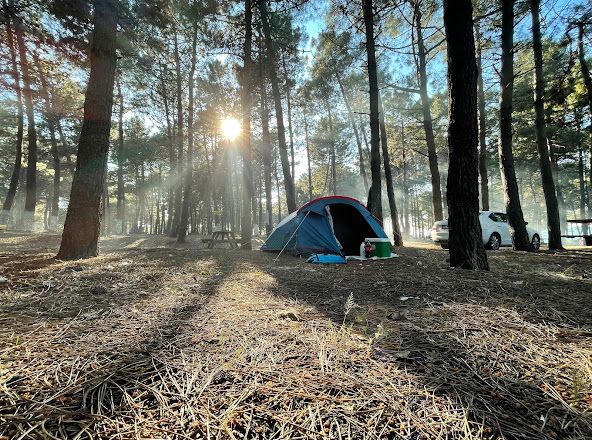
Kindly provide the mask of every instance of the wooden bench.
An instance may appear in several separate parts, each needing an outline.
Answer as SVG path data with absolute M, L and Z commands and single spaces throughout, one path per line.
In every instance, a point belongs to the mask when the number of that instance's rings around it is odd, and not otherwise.
M 0 224 L 0 231 L 4 231 L 8 228 L 6 227 L 8 226 Z
M 214 231 L 211 237 L 206 238 L 202 238 L 202 242 L 207 244 L 207 249 L 212 249 L 218 244 L 222 244 L 226 243 L 230 244 L 230 247 L 234 249 L 238 249 L 239 247 L 237 240 L 240 240 L 240 237 L 236 237 L 233 231 Z
M 567 234 L 566 235 L 562 235 L 562 237 L 567 238 L 583 238 L 586 246 L 592 246 L 592 235 L 588 234 L 577 234 L 573 235 Z M 592 224 L 592 219 L 577 219 L 573 220 L 567 220 L 567 222 L 577 224 Z
M 583 238 L 586 246 L 592 246 L 592 235 L 561 235 L 561 237 L 566 238 Z

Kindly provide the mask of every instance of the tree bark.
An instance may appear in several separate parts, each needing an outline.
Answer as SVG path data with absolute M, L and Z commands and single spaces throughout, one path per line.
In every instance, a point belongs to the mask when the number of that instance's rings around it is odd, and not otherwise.
M 116 216 L 116 234 L 125 234 L 125 198 L 124 175 L 124 140 L 123 117 L 124 107 L 123 96 L 121 86 L 121 72 L 119 72 L 117 76 L 118 110 L 118 130 L 117 153 L 117 193 Z
M 103 221 L 101 222 L 100 229 L 100 236 L 108 236 L 110 233 L 109 215 L 109 211 L 110 205 L 109 206 L 108 168 L 107 159 L 104 163 L 103 186 L 102 202 L 103 212 L 102 217 Z
M 175 29 L 174 42 L 174 54 L 176 74 L 177 124 L 177 165 L 176 169 L 177 173 L 175 181 L 175 194 L 172 224 L 169 236 L 176 237 L 178 233 L 180 221 L 182 200 L 182 180 L 180 180 L 183 175 L 183 127 L 182 88 L 181 65 L 177 33 Z
M 333 195 L 337 195 L 337 182 L 336 159 L 336 154 L 334 134 L 333 125 L 333 120 L 332 116 L 331 107 L 328 99 L 326 99 L 325 104 L 326 104 L 328 120 L 329 125 L 330 149 L 330 158 L 331 180 L 331 188 Z
M 27 118 L 27 129 L 28 145 L 27 156 L 26 185 L 25 213 L 25 229 L 31 229 L 34 225 L 34 220 L 36 204 L 36 195 L 37 187 L 36 180 L 37 150 L 37 136 L 35 126 L 35 122 L 29 66 L 26 52 L 27 52 L 26 46 L 23 35 L 22 23 L 15 21 L 15 32 L 17 40 L 18 49 L 23 81 L 23 93 Z
M 581 147 L 578 152 L 578 163 L 579 197 L 579 214 L 581 219 L 585 218 L 586 212 L 586 190 L 584 174 L 584 167 L 583 152 Z M 588 225 L 584 223 L 582 229 L 582 233 L 587 236 L 588 233 Z
M 434 220 L 439 221 L 443 219 L 441 181 L 438 165 L 438 159 L 436 149 L 430 100 L 427 88 L 426 51 L 424 43 L 421 20 L 422 16 L 420 8 L 420 3 L 418 0 L 414 5 L 414 18 L 416 30 L 417 48 L 417 69 L 418 73 L 420 94 L 422 106 L 423 124 L 425 133 L 432 187 L 432 200 Z
M 267 96 L 265 76 L 263 68 L 263 61 L 261 58 L 259 66 L 260 70 L 260 105 L 262 132 L 262 151 L 263 167 L 266 207 L 266 213 L 265 230 L 268 236 L 272 231 L 273 220 L 272 189 L 272 148 L 270 139 L 269 124 L 269 115 L 267 103 Z
M 105 168 L 108 153 L 112 111 L 114 82 L 117 57 L 116 53 L 117 25 L 116 9 L 110 7 L 110 2 L 106 0 L 96 0 L 90 50 L 90 75 L 85 98 L 83 122 L 78 147 L 76 169 L 73 181 L 60 249 L 57 256 L 58 259 L 66 260 L 93 257 L 97 255 L 97 247 L 102 211 L 101 201 Z
M 532 18 L 533 50 L 535 67 L 534 74 L 534 92 L 535 126 L 536 143 L 539 155 L 539 161 L 543 191 L 546 203 L 548 238 L 549 250 L 562 250 L 560 218 L 556 191 L 549 151 L 546 130 L 544 103 L 544 96 L 545 92 L 544 88 L 542 42 L 540 27 L 540 0 L 530 0 L 530 6 Z
M 404 126 L 403 119 L 401 119 L 401 143 L 403 167 L 403 207 L 404 229 L 405 234 L 408 238 L 410 233 L 409 214 L 409 193 L 408 176 L 405 139 L 404 134 Z
M 308 185 L 308 192 L 309 200 L 312 200 L 313 196 L 312 177 L 311 166 L 310 149 L 309 140 L 308 121 L 308 117 L 306 109 L 306 102 L 303 109 L 304 124 L 305 134 L 306 151 L 307 157 L 307 163 Z
M 242 123 L 242 157 L 243 167 L 242 174 L 243 180 L 242 185 L 243 191 L 241 217 L 241 249 L 252 250 L 253 215 L 254 211 L 252 206 L 254 198 L 253 179 L 253 166 L 251 138 L 251 121 L 253 77 L 252 43 L 252 4 L 251 0 L 245 0 L 245 13 L 244 17 L 245 37 L 243 48 L 243 68 L 240 75 L 241 91 Z
M 485 102 L 484 83 L 483 79 L 481 35 L 479 20 L 475 20 L 475 29 L 477 48 L 478 87 L 479 131 L 479 165 L 481 196 L 481 206 L 484 211 L 488 211 L 490 208 L 489 198 L 488 177 L 487 157 L 486 138 L 486 121 Z
M 8 223 L 9 217 L 14 201 L 21 171 L 22 157 L 22 149 L 24 130 L 24 119 L 22 93 L 20 85 L 20 77 L 17 62 L 13 31 L 9 21 L 6 25 L 6 39 L 9 50 L 17 104 L 17 132 L 15 146 L 15 158 L 14 165 L 8 190 L 3 206 L 3 211 L 0 220 L 0 224 L 4 224 Z
M 514 0 L 501 0 L 502 12 L 502 20 L 501 43 L 502 50 L 501 59 L 501 73 L 500 78 L 501 82 L 500 101 L 500 135 L 498 147 L 501 173 L 507 214 L 509 218 L 509 226 L 512 237 L 514 250 L 527 251 L 533 250 L 529 240 L 521 206 L 519 191 L 515 170 L 513 151 L 512 115 L 513 109 L 512 103 L 514 76 L 513 60 Z
M 280 223 L 283 218 L 282 213 L 282 205 L 281 192 L 279 180 L 277 161 L 277 157 L 276 156 L 274 163 L 274 169 L 276 185 L 278 198 L 278 223 Z
M 363 119 L 364 115 L 360 115 L 360 122 L 359 129 L 362 134 L 363 142 L 364 140 L 365 154 L 366 158 L 369 163 L 370 159 L 371 154 L 366 132 L 365 125 Z
M 354 115 L 348 98 L 346 94 L 344 86 L 338 73 L 334 72 L 336 79 L 338 83 L 343 100 L 347 110 L 348 118 L 353 130 L 358 152 L 359 160 L 359 169 L 360 175 L 363 180 L 365 191 L 368 192 L 369 188 L 365 167 L 361 141 L 357 126 L 356 125 Z
M 551 163 L 553 181 L 554 179 L 557 200 L 558 208 L 560 216 L 560 226 L 562 231 L 567 229 L 567 218 L 561 214 L 566 212 L 566 205 L 565 200 L 559 178 L 559 171 L 558 160 L 556 152 L 552 142 L 551 142 L 547 136 L 546 140 Z
M 482 240 L 479 217 L 478 150 L 477 97 L 477 82 L 478 72 L 476 60 L 472 21 L 472 0 L 444 0 L 444 23 L 447 40 L 449 100 L 449 124 L 448 135 L 449 157 L 449 169 L 447 181 L 447 194 L 450 235 L 449 240 L 450 266 L 471 270 L 490 270 Z
M 267 7 L 266 0 L 258 0 L 258 7 L 260 12 L 265 43 L 269 67 L 267 70 L 272 87 L 277 123 L 278 141 L 279 151 L 285 187 L 287 208 L 289 212 L 297 211 L 296 192 L 292 174 L 291 173 L 288 155 L 282 105 L 281 100 L 281 96 L 277 74 L 277 65 L 275 51 L 273 44 Z
M 587 62 L 585 58 L 584 47 L 584 23 L 580 20 L 578 23 L 578 56 L 580 64 L 580 69 L 583 77 L 588 99 L 590 117 L 592 118 L 592 79 Z M 589 167 L 588 175 L 589 179 L 588 186 L 590 191 L 592 191 L 592 122 L 589 126 L 589 161 L 588 159 Z
M 34 53 L 33 58 L 39 77 L 41 85 L 40 93 L 44 101 L 45 110 L 44 114 L 49 130 L 54 173 L 51 200 L 50 204 L 49 227 L 48 229 L 53 231 L 57 230 L 58 224 L 59 209 L 60 187 L 61 176 L 60 155 L 56 134 L 56 122 L 57 118 L 53 108 L 52 101 L 50 96 L 48 83 L 40 60 L 38 55 Z
M 294 180 L 296 180 L 295 169 L 295 153 L 294 146 L 293 133 L 291 103 L 291 93 L 290 80 L 288 75 L 288 71 L 284 55 L 282 55 L 282 63 L 286 80 L 285 88 L 287 109 L 288 123 L 288 129 L 290 149 L 290 156 L 291 172 Z
M 393 234 L 393 241 L 395 246 L 403 246 L 403 241 L 398 219 L 398 212 L 396 204 L 390 159 L 390 155 L 388 149 L 388 143 L 384 111 L 381 97 L 379 96 L 379 119 L 381 139 L 382 152 L 386 184 Z
M 169 105 L 169 96 L 167 92 L 167 85 L 165 80 L 164 73 L 161 65 L 160 80 L 162 93 L 161 93 L 165 115 L 166 123 L 167 140 L 169 164 L 169 174 L 167 182 L 168 193 L 167 196 L 167 203 L 168 211 L 165 224 L 164 233 L 170 234 L 172 227 L 172 217 L 174 202 L 174 171 L 176 167 L 176 157 L 174 145 L 174 134 L 173 125 L 171 121 Z
M 192 178 L 194 139 L 194 87 L 195 79 L 194 79 L 197 61 L 197 23 L 193 22 L 193 28 L 191 58 L 191 64 L 188 81 L 188 100 L 187 131 L 188 135 L 187 156 L 184 178 L 184 187 L 181 212 L 177 238 L 177 243 L 184 243 L 188 228 L 190 209 L 190 204 L 192 193 Z
M 365 30 L 365 42 L 367 57 L 367 66 L 369 82 L 370 126 L 371 160 L 371 183 L 368 198 L 368 208 L 372 215 L 381 223 L 383 219 L 382 208 L 381 175 L 380 164 L 381 160 L 380 147 L 379 121 L 378 98 L 379 91 L 378 89 L 377 66 L 375 50 L 374 25 L 374 13 L 372 0 L 362 0 L 363 15 Z

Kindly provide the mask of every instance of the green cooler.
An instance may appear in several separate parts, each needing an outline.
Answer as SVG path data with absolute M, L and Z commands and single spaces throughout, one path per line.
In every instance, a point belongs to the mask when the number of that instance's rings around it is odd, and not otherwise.
M 391 257 L 391 241 L 387 238 L 366 238 L 366 241 L 368 241 L 375 246 L 375 250 L 371 253 L 371 257 L 375 256 L 379 258 Z

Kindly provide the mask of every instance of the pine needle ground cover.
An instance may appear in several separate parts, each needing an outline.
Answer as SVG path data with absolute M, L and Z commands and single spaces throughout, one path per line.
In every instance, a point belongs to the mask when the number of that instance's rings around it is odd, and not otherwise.
M 583 251 L 529 254 L 501 251 L 489 254 L 492 270 L 487 274 L 448 269 L 445 251 L 421 245 L 400 249 L 400 259 L 318 267 L 286 255 L 274 262 L 275 254 L 206 249 L 194 236 L 181 248 L 162 237 L 135 236 L 104 239 L 99 258 L 75 262 L 60 262 L 52 259 L 60 240 L 56 235 L 21 236 L 4 232 L 0 244 L 0 438 L 139 438 L 179 439 L 192 438 L 432 439 L 437 438 L 592 439 L 592 253 Z

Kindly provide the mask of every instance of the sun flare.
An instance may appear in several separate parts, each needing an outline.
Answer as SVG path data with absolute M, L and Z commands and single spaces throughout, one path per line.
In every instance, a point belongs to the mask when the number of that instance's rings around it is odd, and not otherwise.
M 222 120 L 221 125 L 221 130 L 224 137 L 231 141 L 235 140 L 239 136 L 241 132 L 241 126 L 238 120 L 234 118 L 227 118 Z

